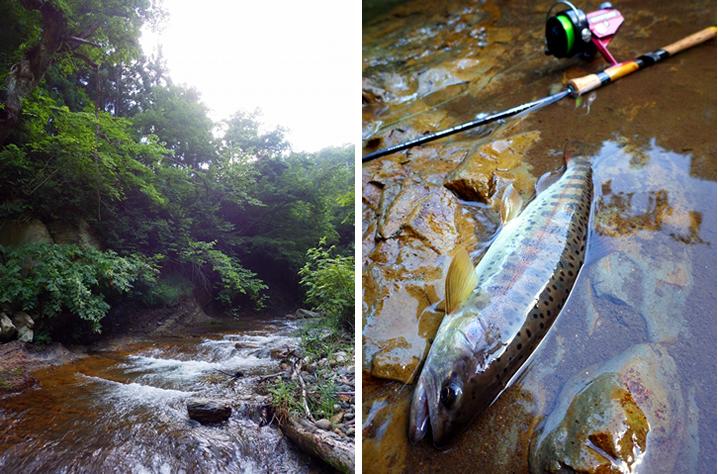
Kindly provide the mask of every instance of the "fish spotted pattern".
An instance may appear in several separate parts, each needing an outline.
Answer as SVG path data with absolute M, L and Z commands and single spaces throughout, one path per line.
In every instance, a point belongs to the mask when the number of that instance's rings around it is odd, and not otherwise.
M 588 159 L 574 158 L 568 162 L 566 171 L 555 183 L 537 195 L 521 214 L 512 219 L 509 213 L 498 235 L 474 270 L 465 250 L 461 249 L 455 257 L 447 274 L 447 311 L 427 357 L 416 387 L 411 409 L 409 435 L 413 443 L 426 436 L 430 423 L 435 447 L 443 447 L 454 437 L 469 426 L 474 419 L 497 398 L 543 338 L 565 304 L 585 259 L 593 194 L 592 170 Z M 504 202 L 513 196 L 520 199 L 512 187 L 504 192 Z

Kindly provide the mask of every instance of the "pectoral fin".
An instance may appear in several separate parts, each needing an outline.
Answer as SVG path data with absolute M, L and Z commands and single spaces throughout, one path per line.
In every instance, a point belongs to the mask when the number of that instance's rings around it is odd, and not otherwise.
M 479 280 L 467 251 L 462 247 L 454 257 L 449 267 L 445 282 L 445 304 L 446 314 L 451 314 L 472 291 L 476 286 Z
M 500 206 L 500 210 L 502 225 L 504 225 L 520 213 L 522 206 L 522 199 L 518 193 L 514 188 L 512 184 L 509 184 L 504 191 Z

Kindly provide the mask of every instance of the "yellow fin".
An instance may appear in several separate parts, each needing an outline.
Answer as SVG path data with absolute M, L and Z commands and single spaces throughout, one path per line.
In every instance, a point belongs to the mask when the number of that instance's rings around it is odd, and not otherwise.
M 510 184 L 505 188 L 500 206 L 500 212 L 502 224 L 505 224 L 515 217 L 520 213 L 522 206 L 522 199 L 518 193 L 514 188 L 512 184 Z
M 454 257 L 449 267 L 445 282 L 445 303 L 446 315 L 451 314 L 470 293 L 476 287 L 478 280 L 474 267 L 466 250 L 462 247 Z

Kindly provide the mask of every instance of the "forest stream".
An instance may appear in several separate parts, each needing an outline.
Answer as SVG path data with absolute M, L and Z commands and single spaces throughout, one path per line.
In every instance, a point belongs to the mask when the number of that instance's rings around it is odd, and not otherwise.
M 132 344 L 122 351 L 98 351 L 71 363 L 43 369 L 34 373 L 35 386 L 23 392 L 4 395 L 0 402 L 0 473 L 31 472 L 127 472 L 190 473 L 213 472 L 324 472 L 328 468 L 297 449 L 274 424 L 266 424 L 261 408 L 269 398 L 255 392 L 254 377 L 278 372 L 279 361 L 271 356 L 273 351 L 283 351 L 297 347 L 297 339 L 292 335 L 298 323 L 279 320 L 262 320 L 247 323 L 239 331 L 202 337 L 158 340 Z M 189 419 L 186 406 L 188 399 L 198 396 L 230 402 L 233 413 L 226 423 L 205 426 Z M 242 373 L 242 377 L 234 379 L 223 373 Z

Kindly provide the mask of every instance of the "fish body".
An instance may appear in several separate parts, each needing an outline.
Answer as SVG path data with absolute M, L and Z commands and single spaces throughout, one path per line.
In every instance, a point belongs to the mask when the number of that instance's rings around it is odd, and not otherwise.
M 417 383 L 411 408 L 409 436 L 413 443 L 425 437 L 430 423 L 435 447 L 442 447 L 471 424 L 474 419 L 494 401 L 541 341 L 565 304 L 585 259 L 593 194 L 592 170 L 587 159 L 574 158 L 567 163 L 567 169 L 559 179 L 536 196 L 518 216 L 511 218 L 510 211 L 496 238 L 475 268 L 463 248 L 454 258 L 447 274 L 446 295 L 447 313 L 438 330 Z M 511 188 L 504 193 L 504 202 L 513 194 L 520 200 L 516 192 Z

